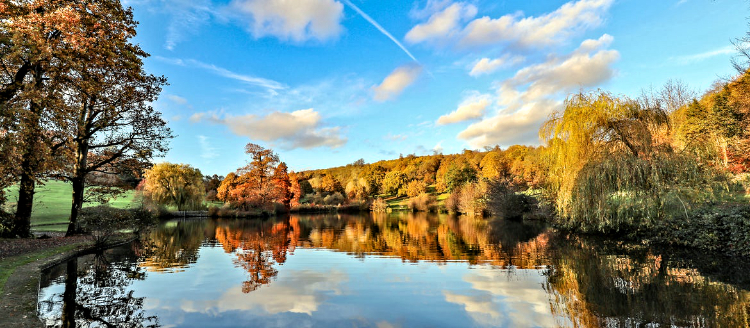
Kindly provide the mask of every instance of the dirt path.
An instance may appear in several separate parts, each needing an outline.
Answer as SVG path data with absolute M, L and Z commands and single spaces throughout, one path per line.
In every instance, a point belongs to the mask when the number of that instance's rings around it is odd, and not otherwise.
M 0 263 L 10 264 L 32 261 L 26 264 L 16 267 L 5 283 L 3 292 L 0 296 L 0 327 L 45 327 L 36 315 L 39 280 L 43 269 L 63 261 L 91 246 L 90 237 L 80 236 L 64 238 L 59 234 L 47 233 L 49 238 L 37 239 L 8 239 L 0 240 Z

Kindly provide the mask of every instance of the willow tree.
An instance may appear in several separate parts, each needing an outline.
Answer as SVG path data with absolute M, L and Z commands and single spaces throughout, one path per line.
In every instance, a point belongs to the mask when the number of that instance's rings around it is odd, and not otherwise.
M 146 195 L 157 203 L 165 205 L 175 205 L 179 211 L 196 208 L 201 205 L 205 190 L 203 183 L 203 176 L 199 169 L 190 166 L 186 164 L 158 163 L 144 173 L 146 181 L 144 189 Z
M 710 172 L 703 168 L 691 157 L 677 153 L 667 144 L 657 142 L 653 137 L 654 132 L 663 129 L 668 120 L 666 113 L 660 107 L 644 108 L 636 100 L 615 97 L 611 93 L 600 92 L 582 93 L 571 96 L 565 101 L 564 110 L 553 114 L 540 130 L 540 135 L 547 144 L 547 157 L 549 161 L 548 190 L 553 198 L 562 224 L 569 227 L 589 231 L 617 231 L 647 228 L 653 223 L 669 214 L 687 211 L 691 200 L 707 195 L 698 191 L 702 188 L 709 188 Z

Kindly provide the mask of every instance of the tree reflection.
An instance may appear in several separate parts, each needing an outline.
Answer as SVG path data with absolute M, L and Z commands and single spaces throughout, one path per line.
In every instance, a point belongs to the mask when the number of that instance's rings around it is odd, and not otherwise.
M 649 247 L 629 245 L 612 245 L 577 237 L 570 236 L 555 240 L 556 255 L 548 272 L 548 281 L 545 287 L 549 293 L 553 312 L 561 319 L 560 325 L 567 323 L 576 327 L 608 326 L 612 327 L 651 326 L 686 327 L 748 327 L 750 323 L 750 293 L 745 290 L 704 277 L 696 268 L 688 266 L 679 258 L 673 258 L 667 253 L 655 253 Z
M 128 261 L 111 264 L 103 253 L 74 259 L 66 263 L 65 289 L 62 295 L 55 294 L 40 302 L 40 317 L 45 318 L 47 327 L 61 327 L 65 328 L 86 327 L 159 327 L 158 320 L 155 316 L 147 316 L 143 309 L 144 297 L 134 297 L 134 292 L 128 288 L 133 279 L 144 279 L 145 275 L 134 263 Z M 59 316 L 53 315 L 58 311 L 62 312 Z
M 286 261 L 287 253 L 292 253 L 298 242 L 300 234 L 299 224 L 297 218 L 291 218 L 276 222 L 240 221 L 235 221 L 217 226 L 215 232 L 216 239 L 220 242 L 227 253 L 234 253 L 238 257 L 234 260 L 236 265 L 243 268 L 248 274 L 248 279 L 242 283 L 242 292 L 249 293 L 272 281 L 278 273 L 274 265 L 281 265 Z
M 173 221 L 154 229 L 143 239 L 135 242 L 133 248 L 135 252 L 140 258 L 139 265 L 150 271 L 161 272 L 181 271 L 185 269 L 188 265 L 196 262 L 198 258 L 198 252 L 201 245 L 208 239 L 212 237 L 205 229 L 206 225 L 210 225 L 212 221 L 204 221 L 194 220 L 192 221 Z

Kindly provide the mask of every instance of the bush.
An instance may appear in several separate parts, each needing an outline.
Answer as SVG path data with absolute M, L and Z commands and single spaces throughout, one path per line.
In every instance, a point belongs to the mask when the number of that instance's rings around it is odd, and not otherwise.
M 458 193 L 458 212 L 469 215 L 483 215 L 485 211 L 486 205 L 485 197 L 486 193 L 486 185 L 483 183 L 478 183 L 466 183 L 460 188 L 454 191 Z
M 445 208 L 446 211 L 450 213 L 458 213 L 459 211 L 459 199 L 460 191 L 461 190 L 457 189 L 452 192 L 449 195 L 445 200 L 444 204 Z
M 418 211 L 432 212 L 436 211 L 437 207 L 437 201 L 435 196 L 426 193 L 422 193 L 417 196 L 409 199 L 407 206 L 410 210 L 415 212 Z
M 425 182 L 421 180 L 413 180 L 407 184 L 406 189 L 406 195 L 411 198 L 419 196 L 421 194 L 426 193 L 427 189 L 427 186 Z
M 0 210 L 0 238 L 11 238 L 16 237 L 12 235 L 14 221 L 14 217 L 12 214 L 4 212 L 5 211 Z
M 515 220 L 521 220 L 525 214 L 530 213 L 534 208 L 538 207 L 538 202 L 532 197 L 524 194 L 516 193 L 517 187 L 507 180 L 495 180 L 488 183 L 488 208 L 492 214 L 504 219 Z
M 106 205 L 99 206 L 81 209 L 78 225 L 79 230 L 93 235 L 96 246 L 104 246 L 111 238 L 122 230 L 131 230 L 135 233 L 139 233 L 145 228 L 152 226 L 155 221 L 155 217 L 150 211 L 142 209 L 132 210 L 114 208 Z
M 339 205 L 345 203 L 346 199 L 340 192 L 336 192 L 323 198 L 323 204 L 328 205 Z
M 376 198 L 372 203 L 370 207 L 371 212 L 382 213 L 387 212 L 388 208 L 388 205 L 386 201 L 382 198 Z
M 713 251 L 721 251 L 731 255 L 750 256 L 750 205 L 736 206 L 707 207 L 698 210 L 687 216 L 679 216 L 667 219 L 657 224 L 656 234 L 653 239 L 657 242 L 674 245 L 693 247 Z

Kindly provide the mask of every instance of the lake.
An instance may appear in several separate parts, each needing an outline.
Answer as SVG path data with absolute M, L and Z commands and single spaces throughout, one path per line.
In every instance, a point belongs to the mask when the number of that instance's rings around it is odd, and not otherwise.
M 731 258 L 679 249 L 668 249 L 560 233 L 539 222 L 518 223 L 501 220 L 420 213 L 348 215 L 301 215 L 263 220 L 179 220 L 165 222 L 137 242 L 96 254 L 86 255 L 46 270 L 41 280 L 38 307 L 39 316 L 48 327 L 396 327 L 744 327 L 750 322 L 750 266 L 745 259 Z

